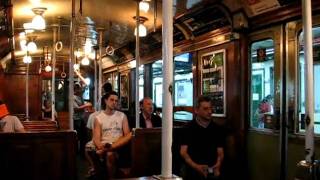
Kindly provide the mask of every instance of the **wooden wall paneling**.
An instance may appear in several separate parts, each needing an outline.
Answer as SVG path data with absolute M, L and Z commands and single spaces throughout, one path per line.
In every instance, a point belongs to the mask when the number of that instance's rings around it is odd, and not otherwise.
M 9 110 L 10 110 L 11 114 L 25 114 L 25 100 L 26 98 L 25 93 L 26 89 L 25 85 L 25 75 L 13 74 L 6 74 L 5 76 L 4 83 L 4 87 L 6 87 L 4 90 L 4 100 L 8 106 Z M 41 114 L 41 101 L 41 92 L 39 86 L 39 75 L 29 75 L 29 113 L 31 120 L 33 120 L 38 119 Z
M 235 52 L 235 42 L 230 42 L 216 46 L 215 46 L 199 51 L 198 56 L 198 67 L 200 67 L 201 62 L 200 61 L 201 55 L 207 53 L 218 50 L 225 49 L 226 51 L 226 88 L 226 117 L 215 117 L 214 119 L 220 124 L 227 124 L 234 129 L 238 128 L 238 124 L 240 121 L 240 114 L 239 107 L 241 106 L 240 101 L 240 74 L 238 58 L 235 56 L 239 54 Z M 199 91 L 198 96 L 201 92 L 201 84 L 200 79 L 197 83 L 197 91 Z M 201 69 L 198 68 L 198 77 L 200 78 Z

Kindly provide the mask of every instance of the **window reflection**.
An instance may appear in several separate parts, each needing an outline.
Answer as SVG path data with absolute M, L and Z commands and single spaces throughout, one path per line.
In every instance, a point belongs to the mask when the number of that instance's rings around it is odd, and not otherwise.
M 174 99 L 174 106 L 193 106 L 193 83 L 192 64 L 191 53 L 185 53 L 174 57 L 174 86 L 175 90 Z M 163 91 L 162 93 L 163 83 L 162 85 L 163 77 L 162 68 L 163 64 L 163 60 L 159 60 L 152 64 L 152 76 L 153 74 L 152 80 L 153 98 L 154 102 L 157 107 L 162 107 L 162 97 Z M 192 120 L 192 114 L 184 111 L 180 111 L 174 113 L 174 118 L 180 120 Z
M 273 128 L 273 119 L 274 112 L 273 108 L 274 88 L 274 43 L 272 39 L 262 40 L 263 41 L 254 42 L 251 46 L 250 52 L 251 58 L 251 104 L 250 119 L 251 127 L 258 128 Z
M 320 133 L 320 94 L 318 89 L 320 88 L 320 27 L 314 27 L 312 31 L 313 37 L 313 57 L 314 79 L 314 129 L 315 133 Z M 303 32 L 301 32 L 298 37 L 299 39 L 299 53 L 298 58 L 299 62 L 298 66 L 299 72 L 299 98 L 298 96 L 299 106 L 299 132 L 304 132 L 305 130 L 305 125 L 304 121 L 305 111 L 306 106 L 305 101 L 306 97 L 305 96 L 306 85 L 305 80 L 305 62 L 303 48 Z

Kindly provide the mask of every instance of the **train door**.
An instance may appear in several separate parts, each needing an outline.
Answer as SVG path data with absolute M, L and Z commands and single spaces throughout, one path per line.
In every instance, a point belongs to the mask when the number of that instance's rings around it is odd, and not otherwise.
M 287 113 L 289 133 L 288 142 L 288 179 L 293 179 L 296 175 L 296 164 L 305 158 L 305 126 L 304 117 L 306 108 L 305 97 L 306 84 L 305 79 L 305 70 L 304 47 L 303 43 L 304 41 L 302 29 L 302 21 L 293 21 L 287 23 L 285 28 L 286 30 L 286 42 L 288 49 L 286 52 L 287 62 L 286 84 L 287 88 Z M 315 144 L 315 159 L 320 159 L 320 146 L 317 142 L 320 134 L 320 94 L 318 89 L 320 88 L 320 50 L 320 19 L 318 15 L 317 17 L 313 17 L 313 25 L 312 29 L 313 39 L 313 57 L 314 79 L 314 122 Z
M 280 155 L 279 157 L 280 143 L 279 127 L 280 111 L 281 84 L 282 82 L 281 78 L 282 42 L 282 26 L 277 26 L 272 28 L 266 29 L 249 34 L 249 59 L 248 63 L 249 69 L 249 76 L 248 80 L 249 92 L 249 126 L 247 136 L 247 152 L 249 172 L 249 178 L 263 180 L 278 179 L 280 170 Z

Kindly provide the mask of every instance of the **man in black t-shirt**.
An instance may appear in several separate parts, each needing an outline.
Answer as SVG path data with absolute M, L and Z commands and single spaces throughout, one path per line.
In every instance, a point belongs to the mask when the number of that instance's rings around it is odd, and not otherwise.
M 187 128 L 183 137 L 180 149 L 180 153 L 182 157 L 185 161 L 187 165 L 186 174 L 186 179 L 190 179 L 197 180 L 203 179 L 216 178 L 220 176 L 221 165 L 224 157 L 224 152 L 223 148 L 224 142 L 224 138 L 223 134 L 218 126 L 212 122 L 211 113 L 212 115 L 212 109 L 211 98 L 204 96 L 200 96 L 197 102 L 196 109 L 195 107 L 196 118 L 188 124 Z

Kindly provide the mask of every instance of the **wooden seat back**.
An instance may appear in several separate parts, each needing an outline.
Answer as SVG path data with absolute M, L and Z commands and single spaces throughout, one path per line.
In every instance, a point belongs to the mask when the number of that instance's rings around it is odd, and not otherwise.
M 131 167 L 131 172 L 132 176 L 136 177 L 143 176 L 148 176 L 156 174 L 160 174 L 161 168 L 161 128 L 138 128 L 133 130 L 133 135 L 131 143 L 131 152 L 132 156 Z
M 17 133 L 0 133 L 0 171 L 1 179 L 11 179 L 54 180 L 64 179 L 75 180 L 76 178 L 76 133 L 73 131 L 56 131 L 54 132 L 39 132 Z
M 58 130 L 58 126 L 56 121 L 46 120 L 39 121 L 35 121 L 31 120 L 33 121 L 22 121 L 22 123 L 26 131 L 31 132 L 35 132 L 52 131 L 56 131 Z
M 131 143 L 131 175 L 135 177 L 144 176 L 156 175 L 161 173 L 161 128 L 138 128 L 133 130 L 133 135 Z M 179 176 L 181 163 L 183 163 L 180 154 L 181 136 L 182 138 L 185 128 L 183 127 L 175 127 L 173 130 L 172 153 L 173 167 L 173 173 Z

